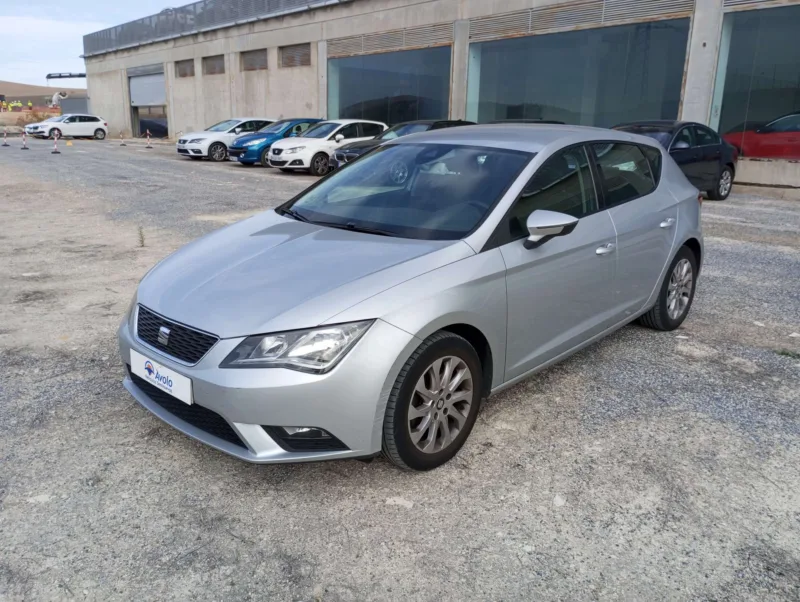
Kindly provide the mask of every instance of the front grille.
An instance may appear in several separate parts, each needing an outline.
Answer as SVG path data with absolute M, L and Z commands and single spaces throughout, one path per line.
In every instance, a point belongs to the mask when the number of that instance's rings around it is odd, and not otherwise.
M 272 161 L 271 159 L 270 163 L 275 166 L 277 167 L 281 167 L 287 164 L 287 162 L 285 161 Z
M 229 149 L 228 154 L 232 157 L 237 157 L 241 155 L 245 154 L 246 150 L 236 149 Z
M 187 142 L 187 140 L 185 139 L 179 139 L 178 142 L 180 144 L 186 144 Z
M 180 154 L 189 154 L 189 151 L 186 149 L 177 149 L 177 152 Z
M 169 413 L 183 421 L 211 435 L 238 446 L 246 449 L 246 446 L 238 435 L 226 420 L 214 411 L 196 404 L 189 405 L 175 398 L 131 372 L 128 365 L 128 373 L 133 382 L 143 393 Z
M 276 156 L 278 156 L 282 154 L 282 149 L 277 148 L 273 148 L 272 150 L 272 154 Z
M 196 330 L 164 318 L 140 305 L 138 310 L 137 327 L 137 337 L 149 345 L 167 354 L 184 362 L 192 364 L 197 363 L 211 348 L 219 340 L 216 336 Z M 159 342 L 159 333 L 161 326 L 169 329 L 168 343 L 165 345 Z

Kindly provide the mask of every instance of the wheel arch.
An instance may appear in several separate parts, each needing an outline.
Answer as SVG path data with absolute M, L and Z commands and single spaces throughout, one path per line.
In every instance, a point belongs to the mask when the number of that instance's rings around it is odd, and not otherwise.
M 487 338 L 480 329 L 472 325 L 464 323 L 454 323 L 439 329 L 437 332 L 442 331 L 453 333 L 467 340 L 476 351 L 481 362 L 483 382 L 483 398 L 488 397 L 492 387 L 492 381 L 494 372 L 492 348 Z
M 695 257 L 697 264 L 698 275 L 702 267 L 703 252 L 701 242 L 696 238 L 693 237 L 686 240 L 681 246 L 685 246 L 689 248 L 693 253 Z

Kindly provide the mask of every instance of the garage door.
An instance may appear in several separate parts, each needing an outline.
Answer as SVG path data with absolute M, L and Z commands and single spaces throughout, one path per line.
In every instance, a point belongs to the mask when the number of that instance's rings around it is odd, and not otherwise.
M 166 105 L 166 85 L 163 64 L 128 69 L 130 98 L 132 106 L 157 106 Z

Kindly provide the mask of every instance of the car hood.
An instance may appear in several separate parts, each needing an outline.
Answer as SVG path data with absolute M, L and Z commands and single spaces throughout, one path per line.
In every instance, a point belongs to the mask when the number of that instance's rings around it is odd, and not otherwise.
M 343 311 L 370 297 L 419 275 L 473 255 L 474 251 L 464 241 L 436 241 L 393 238 L 319 226 L 297 221 L 269 211 L 208 235 L 184 247 L 158 264 L 140 283 L 136 299 L 139 303 L 168 318 L 226 338 L 310 327 L 324 323 Z M 362 316 L 367 319 L 381 316 Z
M 264 139 L 267 144 L 271 144 L 277 140 L 282 138 L 282 134 L 271 133 L 267 134 L 252 133 L 239 136 L 235 139 L 231 146 L 240 147 L 250 141 L 258 139 Z
M 318 138 L 296 137 L 290 137 L 274 142 L 273 144 L 273 148 L 285 149 L 300 146 L 314 146 L 321 145 L 328 141 L 327 138 Z
M 47 125 L 44 123 L 46 122 L 39 122 L 37 123 L 27 124 L 26 127 L 30 127 L 39 126 L 39 127 Z M 59 122 L 53 122 L 54 124 Z
M 377 146 L 381 144 L 384 141 L 380 140 L 371 139 L 362 141 L 354 142 L 342 146 L 337 150 L 344 151 L 357 151 L 364 152 Z

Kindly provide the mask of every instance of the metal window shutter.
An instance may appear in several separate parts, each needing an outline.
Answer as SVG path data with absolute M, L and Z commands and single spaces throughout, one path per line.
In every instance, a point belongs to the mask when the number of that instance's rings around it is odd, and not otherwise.
M 311 51 L 310 44 L 297 44 L 299 45 L 288 46 L 280 48 L 281 67 L 290 67 L 307 66 L 311 65 Z
M 745 6 L 751 6 L 754 8 L 764 4 L 773 3 L 775 0 L 724 0 L 723 5 L 724 8 L 740 7 Z
M 332 58 L 358 55 L 363 54 L 446 45 L 451 44 L 453 40 L 453 23 L 444 23 L 434 25 L 388 31 L 375 34 L 366 34 L 328 40 L 328 56 Z
M 166 87 L 164 73 L 158 74 L 142 75 L 129 78 L 129 83 L 130 97 L 132 106 L 157 106 L 166 105 Z
M 561 5 L 532 9 L 472 19 L 469 34 L 470 41 L 480 41 L 580 27 L 597 27 L 635 19 L 662 18 L 673 16 L 678 17 L 689 16 L 694 8 L 695 0 L 585 0 Z M 725 0 L 736 2 L 742 0 Z

